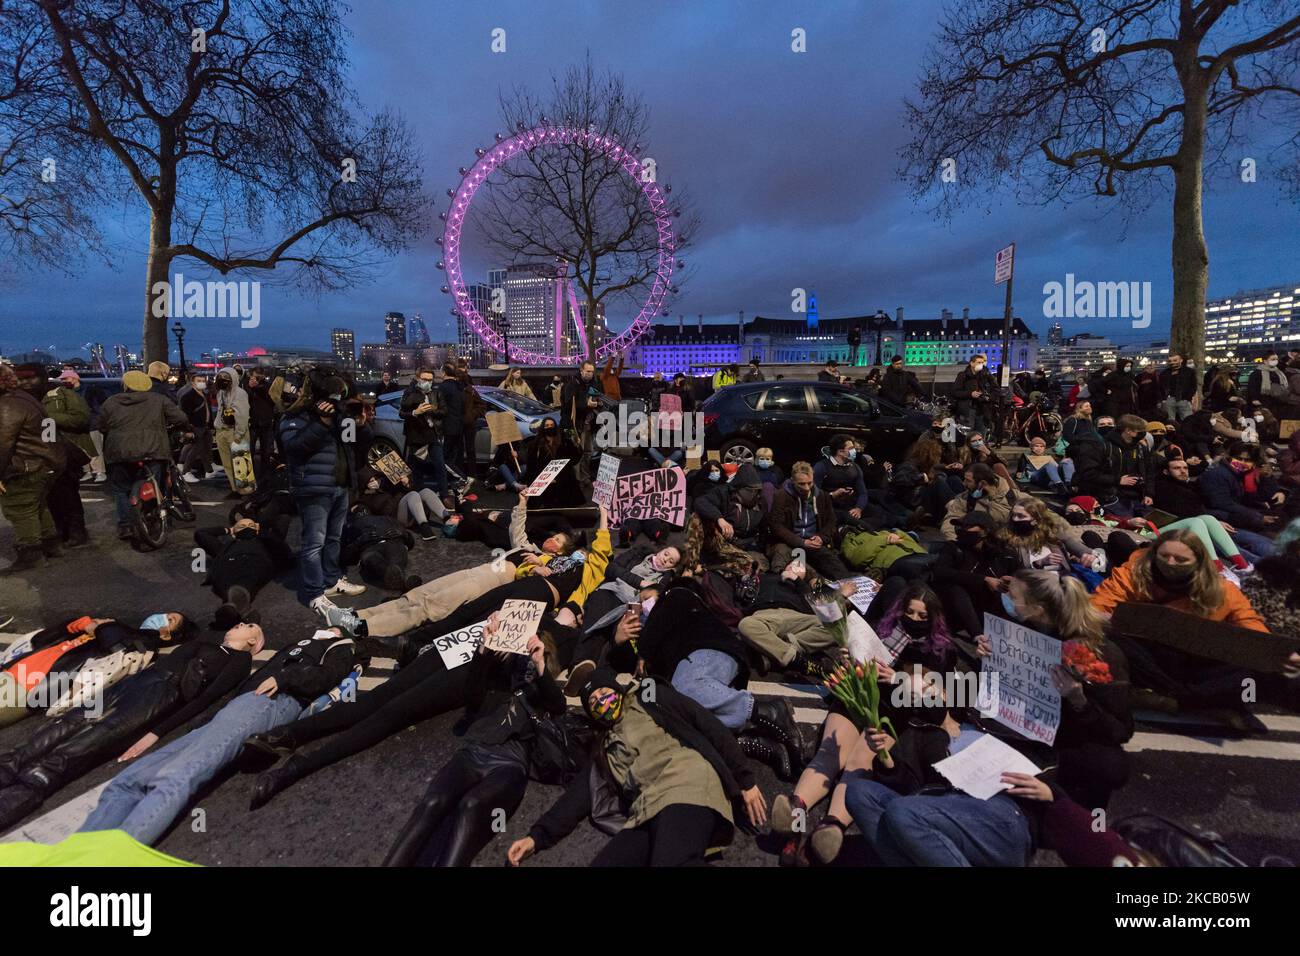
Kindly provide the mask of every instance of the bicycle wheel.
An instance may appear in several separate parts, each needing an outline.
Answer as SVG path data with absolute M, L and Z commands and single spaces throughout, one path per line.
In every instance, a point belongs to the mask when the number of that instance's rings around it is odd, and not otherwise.
M 131 501 L 136 541 L 143 550 L 155 550 L 165 543 L 167 519 L 160 488 L 154 478 L 151 476 L 137 481 L 132 490 Z
M 178 519 L 187 522 L 195 521 L 195 513 L 193 508 L 191 495 L 176 466 L 172 465 L 169 472 L 169 481 L 175 514 Z

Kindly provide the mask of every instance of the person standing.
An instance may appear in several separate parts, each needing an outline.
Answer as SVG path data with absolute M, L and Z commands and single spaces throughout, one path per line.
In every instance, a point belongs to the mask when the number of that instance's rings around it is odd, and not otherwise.
M 838 362 L 834 359 L 829 359 L 826 363 L 825 367 L 818 373 L 818 381 L 827 382 L 838 383 L 841 377 L 838 368 Z
M 539 401 L 524 378 L 522 368 L 518 367 L 511 367 L 499 386 L 502 390 L 511 392 L 534 401 Z
M 915 373 L 904 368 L 903 356 L 897 354 L 891 358 L 890 363 L 881 380 L 879 392 L 881 397 L 901 408 L 920 400 L 924 395 Z
M 1168 421 L 1180 421 L 1188 417 L 1193 413 L 1192 400 L 1196 392 L 1196 375 L 1185 363 L 1181 354 L 1171 352 L 1168 358 L 1168 365 L 1160 374 L 1159 381 L 1162 408 Z
M 971 359 L 967 367 L 961 370 L 954 380 L 951 393 L 955 401 L 954 409 L 958 421 L 985 432 L 990 424 L 990 411 L 997 386 L 992 374 L 987 371 L 985 354 L 975 354 Z
M 16 558 L 7 570 L 17 571 L 39 566 L 43 557 L 55 557 L 59 553 L 58 534 L 48 503 L 51 487 L 66 465 L 65 453 L 59 442 L 45 440 L 44 427 L 45 412 L 40 402 L 19 386 L 18 376 L 12 366 L 0 364 L 0 510 L 14 527 Z
M 99 426 L 104 438 L 104 458 L 108 468 L 110 485 L 115 501 L 119 539 L 129 539 L 134 532 L 129 496 L 136 477 L 135 463 L 144 462 L 153 474 L 160 488 L 164 485 L 164 465 L 172 457 L 168 430 L 170 426 L 188 427 L 188 419 L 176 404 L 159 391 L 154 391 L 149 376 L 139 371 L 129 371 L 123 377 L 124 391 L 108 399 L 101 408 Z
M 464 430 L 465 398 L 463 386 L 456 373 L 455 364 L 448 363 L 442 369 L 443 379 L 437 386 L 445 411 L 442 423 L 445 464 L 461 475 L 465 475 L 463 434 Z
M 765 381 L 765 377 L 760 368 L 760 364 L 758 359 L 751 359 L 748 366 L 748 370 L 743 379 L 744 383 L 761 382 Z
M 266 481 L 272 470 L 272 458 L 277 411 L 275 402 L 270 394 L 270 385 L 262 369 L 253 369 L 248 374 L 245 390 L 248 396 L 250 452 L 256 462 L 255 475 Z
M 467 367 L 457 365 L 456 378 L 460 382 L 464 399 L 463 423 L 461 439 L 464 468 L 463 472 L 467 478 L 477 477 L 477 460 L 476 437 L 479 427 L 479 421 L 489 409 L 479 396 L 474 386 Z
M 240 373 L 236 367 L 221 368 L 216 377 L 217 395 L 215 422 L 215 431 L 218 450 L 233 497 L 251 495 L 255 489 L 255 479 L 241 486 L 236 480 L 233 463 L 232 445 L 247 444 L 249 431 L 249 402 L 247 394 L 240 384 Z
M 402 396 L 399 412 L 404 424 L 405 457 L 412 470 L 431 476 L 439 497 L 446 496 L 448 489 L 444 453 L 443 423 L 447 410 L 440 390 L 435 387 L 434 372 L 427 368 L 420 368 Z
M 191 447 L 191 453 L 183 478 L 188 483 L 196 483 L 212 474 L 213 413 L 206 394 L 207 382 L 201 373 L 191 374 L 190 385 L 179 392 L 179 406 L 189 420 L 194 437 Z
M 600 404 L 597 396 L 601 393 L 595 378 L 595 364 L 585 360 L 580 367 L 579 372 L 565 383 L 561 395 L 561 430 L 583 454 L 578 464 L 580 481 L 588 478 L 587 458 L 591 452 L 595 417 Z
M 625 357 L 619 354 L 617 368 L 614 367 L 615 358 L 611 353 L 601 373 L 600 380 L 603 393 L 614 401 L 621 401 L 621 390 L 620 379 L 625 367 Z
M 51 487 L 49 506 L 64 544 L 72 549 L 88 543 L 84 511 L 79 492 L 79 483 L 85 466 L 97 453 L 89 435 L 90 415 L 89 406 L 76 390 L 79 384 L 77 373 L 70 369 L 64 371 L 54 385 L 45 390 L 41 400 L 46 416 L 55 422 L 58 438 L 63 442 L 67 461 L 64 471 Z
M 336 375 L 322 381 L 321 394 L 314 394 L 281 422 L 280 432 L 289 470 L 290 484 L 302 523 L 299 560 L 300 578 L 298 593 L 300 602 L 321 614 L 336 607 L 329 597 L 336 595 L 356 595 L 364 592 L 365 586 L 351 584 L 343 574 L 340 559 L 342 533 L 348 510 L 350 492 L 356 490 L 356 466 L 352 442 L 344 441 L 339 412 L 346 396 L 347 384 Z

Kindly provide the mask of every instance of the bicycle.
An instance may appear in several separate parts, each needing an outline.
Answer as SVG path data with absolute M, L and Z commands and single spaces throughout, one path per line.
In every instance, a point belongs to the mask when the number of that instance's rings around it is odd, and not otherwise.
M 148 460 L 141 460 L 134 463 L 137 474 L 133 482 L 129 498 L 132 515 L 133 540 L 141 550 L 156 550 L 165 544 L 168 528 L 172 520 L 190 522 L 196 519 L 189 490 L 182 478 L 174 457 L 161 462 L 161 481 Z M 179 436 L 172 434 L 173 447 Z
M 1063 422 L 1059 414 L 1052 410 L 1050 400 L 1045 396 L 1040 396 L 1037 400 L 1025 405 L 1009 405 L 1000 418 L 996 429 L 997 443 L 1000 445 L 1012 440 L 1019 440 L 1020 444 L 1028 445 L 1031 439 L 1041 437 L 1050 445 L 1059 437 L 1063 429 Z

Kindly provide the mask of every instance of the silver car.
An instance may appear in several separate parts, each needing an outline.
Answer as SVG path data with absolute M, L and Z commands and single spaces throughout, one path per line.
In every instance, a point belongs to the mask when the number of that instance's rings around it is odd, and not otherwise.
M 513 414 L 524 441 L 516 451 L 522 450 L 532 438 L 543 419 L 550 418 L 559 424 L 560 412 L 534 400 L 496 387 L 476 386 L 476 392 L 491 412 L 507 411 Z M 401 454 L 405 443 L 403 425 L 399 412 L 403 390 L 385 393 L 377 398 L 373 429 L 375 437 L 367 456 L 371 463 L 391 450 Z M 475 439 L 475 459 L 481 463 L 489 463 L 494 453 L 485 419 L 480 418 L 477 424 L 478 429 Z

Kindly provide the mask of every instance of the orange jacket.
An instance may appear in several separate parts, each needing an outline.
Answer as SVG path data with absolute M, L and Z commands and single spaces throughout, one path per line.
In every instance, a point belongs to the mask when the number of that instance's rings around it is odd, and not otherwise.
M 1138 550 L 1123 566 L 1117 567 L 1092 595 L 1091 602 L 1096 610 L 1110 615 L 1120 603 L 1147 603 L 1158 604 L 1186 613 L 1195 613 L 1187 596 L 1166 597 L 1162 600 L 1158 595 L 1164 592 L 1148 595 L 1138 591 L 1132 579 L 1133 567 L 1143 552 Z M 1268 628 L 1240 589 L 1229 581 L 1223 580 L 1224 599 L 1222 604 L 1206 617 L 1210 620 L 1226 622 L 1233 625 L 1267 633 Z

